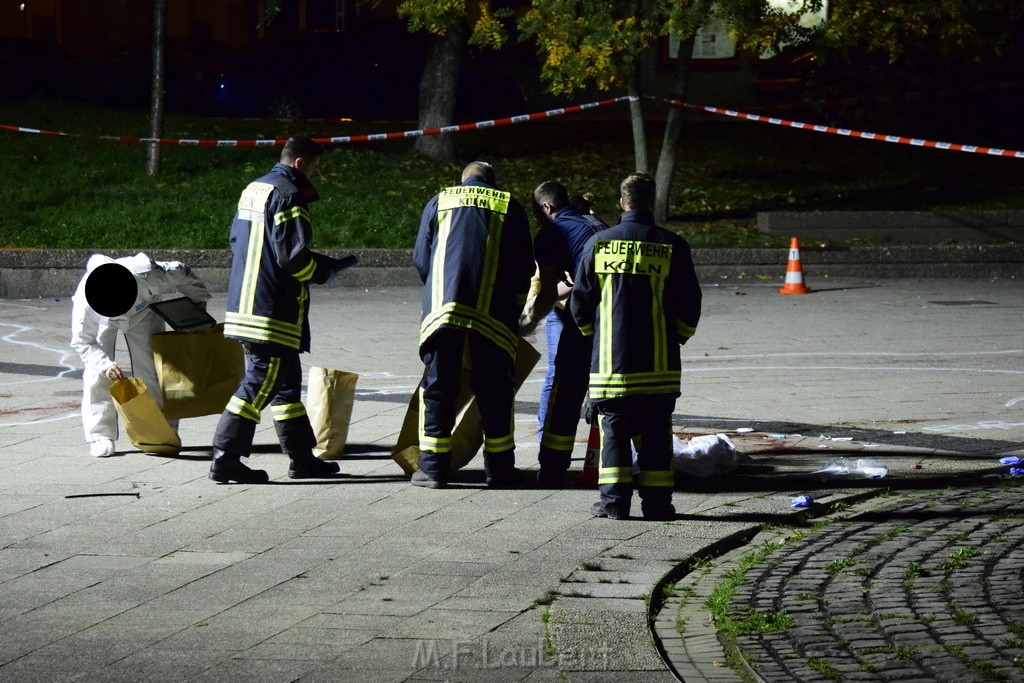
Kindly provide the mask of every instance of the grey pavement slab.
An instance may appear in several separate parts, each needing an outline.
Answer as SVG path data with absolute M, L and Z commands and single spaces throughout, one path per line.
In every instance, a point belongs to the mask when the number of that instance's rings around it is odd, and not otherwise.
M 269 470 L 272 482 L 264 486 L 220 486 L 206 478 L 215 415 L 181 421 L 184 450 L 178 457 L 142 455 L 122 437 L 115 458 L 88 457 L 79 422 L 80 364 L 67 347 L 70 306 L 66 299 L 0 299 L 0 678 L 15 680 L 364 680 L 672 681 L 672 663 L 648 628 L 648 600 L 661 579 L 683 561 L 741 544 L 764 525 L 794 522 L 791 497 L 808 492 L 823 506 L 889 486 L 900 495 L 924 495 L 958 485 L 964 473 L 993 470 L 1002 455 L 1024 454 L 1024 287 L 1016 280 L 811 279 L 809 296 L 780 296 L 775 282 L 705 283 L 705 312 L 697 335 L 683 350 L 683 387 L 674 418 L 677 434 L 727 433 L 745 458 L 732 476 L 681 480 L 674 497 L 679 518 L 668 523 L 592 519 L 588 512 L 597 492 L 579 489 L 496 491 L 483 489 L 479 457 L 452 489 L 432 492 L 411 487 L 389 455 L 422 368 L 416 353 L 420 291 L 418 287 L 332 288 L 312 293 L 313 349 L 302 362 L 360 373 L 341 479 L 291 482 L 268 417 L 259 428 L 252 465 Z M 516 428 L 520 467 L 536 468 L 535 418 L 544 358 L 517 395 Z M 890 469 L 882 480 L 827 479 L 813 473 L 837 457 L 877 459 Z M 722 680 L 730 673 L 710 661 L 704 669 L 682 662 L 705 680 Z M 587 433 L 581 426 L 573 467 L 581 468 Z M 222 318 L 222 294 L 209 307 Z M 531 342 L 544 349 L 543 333 Z

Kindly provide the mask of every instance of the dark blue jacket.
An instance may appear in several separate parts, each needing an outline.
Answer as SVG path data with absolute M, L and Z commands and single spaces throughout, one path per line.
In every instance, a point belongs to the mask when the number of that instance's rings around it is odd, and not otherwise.
M 570 311 L 584 335 L 594 335 L 594 341 L 590 380 L 590 395 L 595 400 L 637 395 L 679 395 L 681 375 L 679 349 L 695 332 L 700 317 L 702 293 L 696 276 L 689 246 L 682 237 L 655 225 L 653 213 L 645 211 L 626 211 L 619 224 L 595 234 L 582 261 L 570 299 Z
M 483 335 L 514 357 L 518 342 L 518 320 L 526 298 L 534 268 L 534 262 L 530 228 L 524 209 L 511 195 L 488 184 L 480 176 L 472 176 L 459 186 L 446 188 L 429 200 L 424 209 L 413 253 L 413 261 L 425 285 L 420 333 L 421 350 L 439 328 L 448 327 L 467 329 Z
M 319 198 L 314 187 L 302 172 L 278 162 L 268 174 L 249 184 L 241 196 L 231 229 L 232 267 L 228 286 L 225 336 L 243 341 L 272 344 L 301 352 L 310 350 L 308 282 L 325 283 L 336 264 L 335 260 L 309 250 L 312 232 L 307 205 Z

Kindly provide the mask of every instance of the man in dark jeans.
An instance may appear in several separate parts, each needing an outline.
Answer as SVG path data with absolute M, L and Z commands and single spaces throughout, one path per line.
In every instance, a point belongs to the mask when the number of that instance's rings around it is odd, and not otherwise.
M 539 321 L 546 317 L 545 328 L 548 350 L 548 369 L 541 392 L 538 416 L 540 441 L 538 483 L 545 488 L 565 486 L 583 401 L 586 394 L 593 338 L 582 335 L 568 311 L 560 304 L 571 292 L 572 283 L 585 249 L 594 233 L 608 226 L 594 215 L 582 213 L 572 206 L 565 186 L 555 181 L 545 181 L 534 190 L 533 207 L 540 229 L 533 241 L 541 288 L 523 312 L 520 327 L 521 334 L 529 334 Z
M 418 350 L 427 369 L 420 393 L 419 470 L 412 475 L 413 485 L 437 489 L 447 485 L 451 466 L 451 446 L 464 350 L 471 359 L 473 391 L 480 411 L 484 435 L 484 461 L 487 484 L 493 487 L 518 486 L 520 476 L 514 465 L 514 364 L 518 338 L 518 322 L 534 268 L 530 229 L 524 208 L 508 193 L 497 188 L 494 170 L 488 163 L 477 161 L 465 166 L 459 186 L 446 188 L 429 200 L 423 212 L 413 254 L 414 263 L 425 285 Z

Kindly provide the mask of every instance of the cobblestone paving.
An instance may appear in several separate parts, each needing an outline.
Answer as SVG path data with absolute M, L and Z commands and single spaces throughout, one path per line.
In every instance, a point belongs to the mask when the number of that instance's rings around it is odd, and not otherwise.
M 766 681 L 878 680 L 893 681 L 1024 681 L 1024 531 L 1020 480 L 1012 479 L 991 487 L 974 487 L 880 500 L 876 508 L 829 524 L 782 546 L 749 570 L 733 597 L 734 618 L 782 613 L 792 620 L 792 626 L 781 631 L 740 637 L 736 643 L 752 667 Z

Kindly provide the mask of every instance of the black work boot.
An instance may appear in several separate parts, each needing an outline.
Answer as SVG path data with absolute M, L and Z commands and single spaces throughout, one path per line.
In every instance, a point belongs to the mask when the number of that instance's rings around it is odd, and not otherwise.
M 549 488 L 556 489 L 568 487 L 568 472 L 571 462 L 571 451 L 560 451 L 541 445 L 538 458 L 540 467 L 537 473 L 537 483 L 542 488 Z
M 226 483 L 235 482 L 245 484 L 260 484 L 269 482 L 269 477 L 266 471 L 251 469 L 241 462 L 241 455 L 228 453 L 214 447 L 213 458 L 209 474 L 210 479 L 219 483 Z
M 288 472 L 289 478 L 293 479 L 316 478 L 330 478 L 340 473 L 340 467 L 338 463 L 325 461 L 316 457 L 310 453 L 303 455 L 290 455 L 290 466 Z

